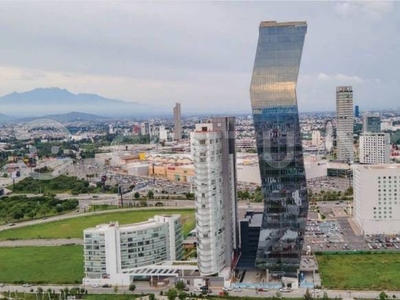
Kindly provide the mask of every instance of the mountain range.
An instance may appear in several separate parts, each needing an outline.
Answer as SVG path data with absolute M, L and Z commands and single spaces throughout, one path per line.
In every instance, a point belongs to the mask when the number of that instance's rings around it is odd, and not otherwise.
M 37 88 L 30 91 L 20 93 L 16 92 L 0 97 L 0 103 L 1 113 L 9 116 L 18 117 L 34 117 L 52 114 L 63 114 L 78 111 L 82 113 L 97 114 L 107 117 L 128 116 L 133 116 L 154 115 L 154 108 L 149 105 L 136 102 L 130 102 L 114 99 L 107 98 L 94 94 L 81 93 L 77 94 L 72 93 L 65 89 L 56 88 Z

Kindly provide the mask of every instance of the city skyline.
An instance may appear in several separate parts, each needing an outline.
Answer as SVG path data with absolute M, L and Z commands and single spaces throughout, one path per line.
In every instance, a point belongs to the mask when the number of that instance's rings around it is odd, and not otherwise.
M 67 89 L 75 93 L 94 93 L 110 98 L 142 103 L 170 109 L 176 101 L 185 106 L 185 113 L 222 111 L 226 113 L 249 112 L 248 89 L 256 40 L 253 28 L 262 20 L 277 20 L 304 19 L 313 27 L 309 32 L 302 64 L 302 74 L 299 78 L 298 99 L 299 111 L 335 111 L 335 87 L 341 85 L 352 85 L 357 93 L 354 103 L 360 105 L 361 111 L 396 107 L 399 99 L 397 84 L 400 80 L 397 72 L 399 61 L 396 55 L 399 49 L 400 39 L 396 33 L 400 28 L 396 20 L 400 14 L 398 3 L 389 1 L 381 2 L 269 2 L 242 3 L 238 2 L 184 3 L 102 3 L 94 9 L 92 3 L 54 3 L 50 5 L 38 2 L 22 3 L 1 2 L 0 7 L 0 24 L 2 28 L 4 41 L 0 54 L 0 74 L 3 84 L 0 88 L 0 95 L 26 91 L 39 87 L 58 87 Z M 202 20 L 207 14 L 207 24 Z M 32 51 L 26 52 L 27 44 Z M 231 32 L 235 32 L 235 37 L 231 38 Z M 289 3 L 292 9 L 285 9 Z M 378 102 L 381 107 L 373 107 Z

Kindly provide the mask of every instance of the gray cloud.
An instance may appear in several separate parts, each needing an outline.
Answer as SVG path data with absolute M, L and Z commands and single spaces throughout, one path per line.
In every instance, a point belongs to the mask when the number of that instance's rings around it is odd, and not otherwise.
M 304 49 L 298 87 L 298 101 L 301 110 L 334 109 L 335 84 L 354 84 L 355 102 L 365 109 L 376 103 L 389 107 L 399 103 L 399 92 L 396 84 L 399 80 L 400 25 L 397 21 L 400 17 L 399 7 L 395 2 L 375 2 L 135 2 L 0 2 L 0 26 L 2 34 L 2 46 L 0 50 L 0 94 L 26 90 L 39 86 L 59 86 L 75 92 L 97 93 L 109 97 L 141 102 L 170 107 L 177 101 L 181 101 L 183 111 L 250 111 L 249 86 L 258 36 L 258 25 L 261 20 L 306 20 L 309 26 Z M 381 101 L 372 101 L 380 96 Z

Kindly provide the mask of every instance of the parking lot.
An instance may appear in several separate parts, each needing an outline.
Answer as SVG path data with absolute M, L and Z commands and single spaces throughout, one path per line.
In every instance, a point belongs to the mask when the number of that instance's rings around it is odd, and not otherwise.
M 322 202 L 318 203 L 318 210 L 329 218 L 323 220 L 319 219 L 317 213 L 309 214 L 309 218 L 307 222 L 305 236 L 304 251 L 307 251 L 307 246 L 310 246 L 312 252 L 319 251 L 353 251 L 368 250 L 372 251 L 377 250 L 396 250 L 400 248 L 400 235 L 396 236 L 387 236 L 383 235 L 371 236 L 364 236 L 361 234 L 353 220 L 351 215 L 348 215 L 348 207 L 352 205 L 347 202 L 337 202 L 332 201 L 328 202 Z

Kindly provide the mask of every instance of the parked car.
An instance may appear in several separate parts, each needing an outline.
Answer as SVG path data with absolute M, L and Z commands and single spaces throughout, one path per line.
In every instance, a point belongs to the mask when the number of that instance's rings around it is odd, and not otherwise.
M 282 288 L 279 290 L 281 293 L 285 293 L 292 292 L 292 289 L 290 288 Z

